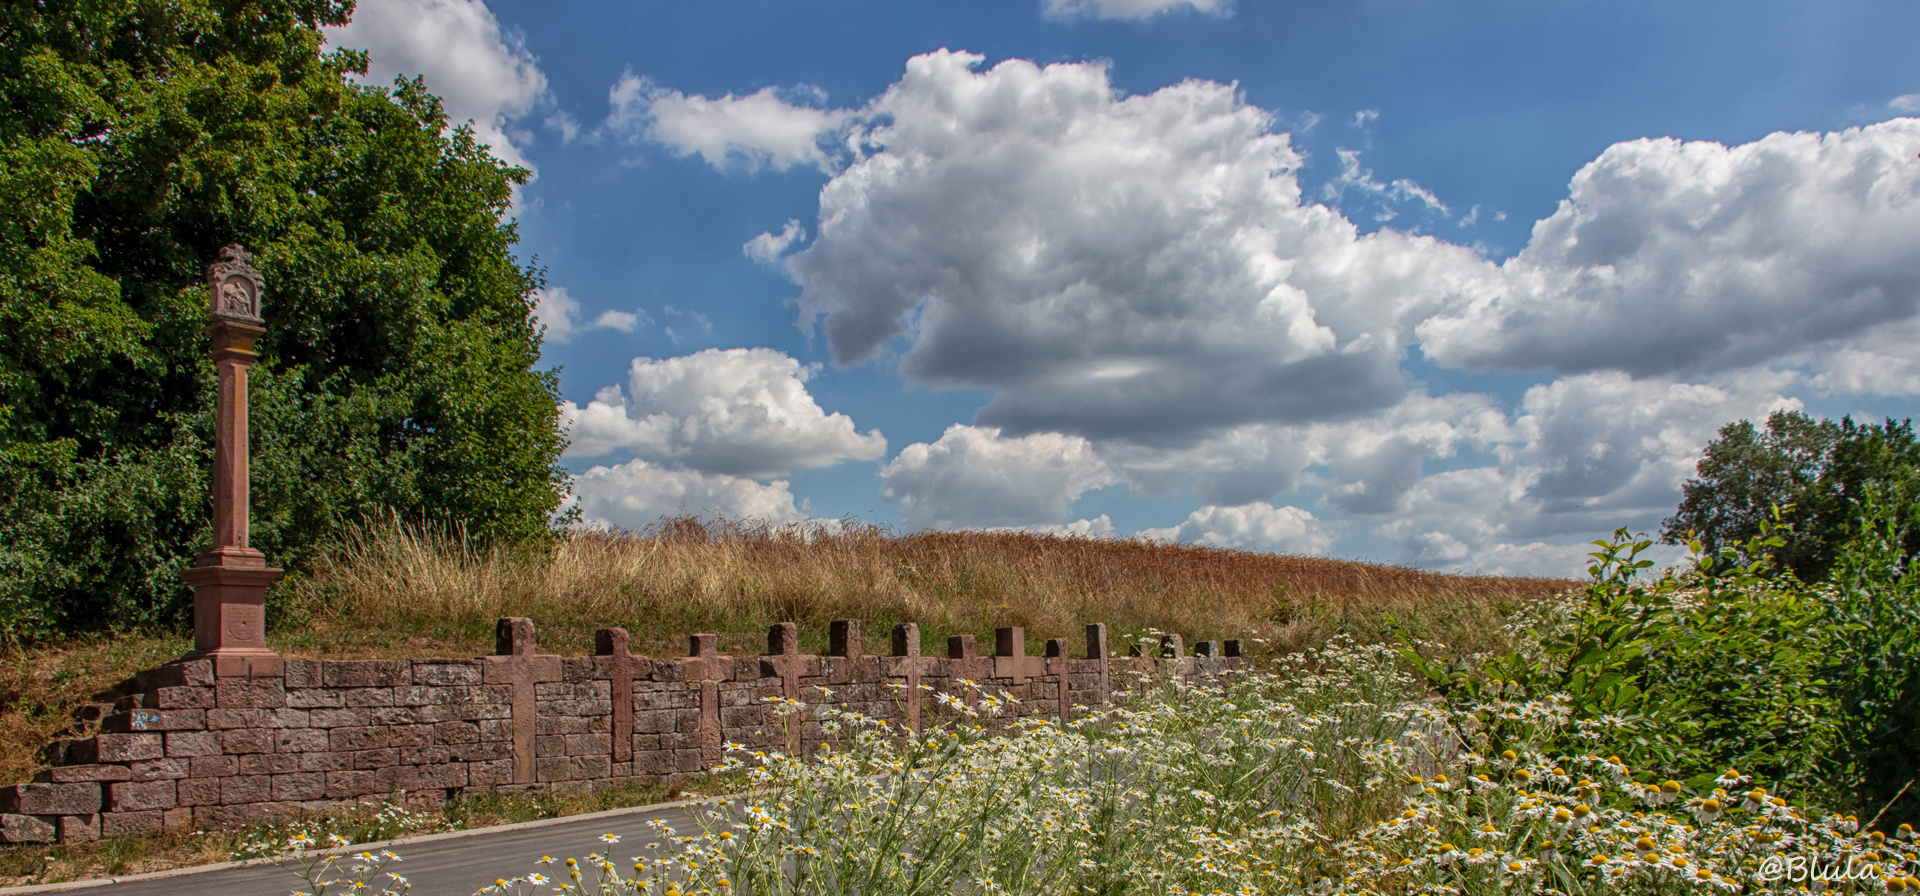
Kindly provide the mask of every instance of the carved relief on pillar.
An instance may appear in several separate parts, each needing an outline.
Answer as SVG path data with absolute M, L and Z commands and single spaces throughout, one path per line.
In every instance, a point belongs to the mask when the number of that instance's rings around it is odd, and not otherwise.
M 210 295 L 209 317 L 215 320 L 259 326 L 264 323 L 261 311 L 261 301 L 264 290 L 264 276 L 251 265 L 252 255 L 236 243 L 220 249 L 220 260 L 210 266 L 208 276 Z

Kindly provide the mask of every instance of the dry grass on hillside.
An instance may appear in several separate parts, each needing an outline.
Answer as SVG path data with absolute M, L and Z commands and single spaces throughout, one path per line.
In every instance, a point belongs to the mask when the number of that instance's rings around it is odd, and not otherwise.
M 720 631 L 724 652 L 758 653 L 771 622 L 798 621 L 807 650 L 824 648 L 828 620 L 864 619 L 869 650 L 881 651 L 895 622 L 918 622 L 929 653 L 941 649 L 948 634 L 990 636 L 996 626 L 1025 626 L 1030 644 L 1065 636 L 1078 647 L 1085 623 L 1106 622 L 1116 640 L 1153 628 L 1181 633 L 1189 640 L 1253 636 L 1287 648 L 1318 643 L 1340 631 L 1377 638 L 1390 615 L 1430 638 L 1479 643 L 1508 606 L 1569 587 L 1566 580 L 1448 575 L 1394 566 L 1131 541 L 983 532 L 894 534 L 861 524 L 793 529 L 683 518 L 665 521 L 642 534 L 582 532 L 544 547 L 477 548 L 455 536 L 391 522 L 362 529 L 290 587 L 285 604 L 306 623 L 287 646 L 303 651 L 341 650 L 413 653 L 433 645 L 455 654 L 490 650 L 493 620 L 504 615 L 531 616 L 541 628 L 543 650 L 590 653 L 593 628 L 620 624 L 633 632 L 636 651 L 678 656 L 690 631 Z

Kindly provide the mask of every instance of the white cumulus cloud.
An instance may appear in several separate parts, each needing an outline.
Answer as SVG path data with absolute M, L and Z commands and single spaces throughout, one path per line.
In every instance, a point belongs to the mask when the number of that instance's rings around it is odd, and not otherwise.
M 612 109 L 606 123 L 611 130 L 641 136 L 683 156 L 697 154 L 710 165 L 723 169 L 736 162 L 749 171 L 767 167 L 782 171 L 799 164 L 830 168 L 831 162 L 820 141 L 842 125 L 849 113 L 842 110 L 828 110 L 789 102 L 777 88 L 769 87 L 744 96 L 705 97 L 658 86 L 628 71 L 610 90 L 609 99 Z
M 1637 376 L 1700 375 L 1767 363 L 1804 350 L 1815 367 L 1874 329 L 1913 320 L 1920 308 L 1920 165 L 1920 119 L 1897 119 L 1834 133 L 1778 133 L 1738 146 L 1662 138 L 1616 143 L 1574 175 L 1569 196 L 1553 215 L 1536 223 L 1528 246 L 1503 265 L 1499 281 L 1467 284 L 1456 303 L 1417 326 L 1424 352 L 1442 364 L 1473 369 L 1623 370 Z
M 1302 201 L 1294 169 L 1301 159 L 1267 113 L 1244 102 L 1232 86 L 1192 80 L 1140 96 L 1120 96 L 1100 63 L 1037 65 L 1017 58 L 980 72 L 978 55 L 942 51 L 912 58 L 902 79 L 868 106 L 858 138 L 864 153 L 822 190 L 816 238 L 786 258 L 805 321 L 819 323 L 838 363 L 859 363 L 901 338 L 900 370 L 909 380 L 930 385 L 990 388 L 994 397 L 975 422 L 1021 432 L 1050 428 L 1092 437 L 1167 438 L 1252 421 L 1299 421 L 1389 407 L 1406 392 L 1398 365 L 1413 323 L 1431 312 L 1437 285 L 1484 274 L 1485 264 L 1469 249 L 1386 230 L 1363 236 L 1335 210 Z
M 547 81 L 536 60 L 517 37 L 505 34 L 483 0 L 360 0 L 348 25 L 324 30 L 326 39 L 332 45 L 364 50 L 369 54 L 368 81 L 385 87 L 397 76 L 423 76 L 428 90 L 441 97 L 454 125 L 471 121 L 477 141 L 487 145 L 502 161 L 524 167 L 532 167 L 507 131 L 508 122 L 531 111 L 547 94 Z
M 1429 566 L 1533 572 L 1550 571 L 1519 565 L 1518 557 L 1581 556 L 1544 550 L 1514 553 L 1517 547 L 1563 539 L 1579 545 L 1624 526 L 1640 531 L 1654 530 L 1677 504 L 1679 484 L 1694 473 L 1694 463 L 1720 426 L 1738 419 L 1759 419 L 1775 409 L 1797 409 L 1801 403 L 1780 393 L 1792 380 L 1791 374 L 1749 373 L 1712 383 L 1636 380 L 1616 372 L 1574 375 L 1529 388 L 1514 414 L 1506 435 L 1489 446 L 1498 463 L 1430 474 L 1410 486 L 1391 520 L 1376 529 L 1399 545 L 1405 559 Z M 1575 574 L 1580 570 L 1566 567 L 1555 574 Z
M 632 332 L 650 319 L 644 312 L 632 311 L 608 310 L 596 317 L 590 327 L 594 329 L 612 329 L 624 332 Z
M 935 443 L 912 443 L 881 471 L 881 495 L 886 501 L 900 503 L 903 521 L 911 528 L 1004 527 L 1046 526 L 1065 518 L 1074 500 L 1087 491 L 1109 485 L 1116 479 L 1085 438 L 1054 433 L 1037 433 L 1019 437 L 1005 437 L 998 428 L 954 424 Z
M 859 434 L 847 414 L 826 414 L 805 388 L 813 371 L 785 353 L 762 348 L 705 351 L 668 359 L 634 358 L 625 390 L 610 384 L 584 406 L 563 402 L 560 415 L 573 440 L 566 454 L 574 458 L 601 456 L 624 450 L 644 460 L 715 474 L 760 478 L 852 460 L 873 460 L 885 453 L 886 441 L 877 430 Z
M 651 318 L 643 311 L 607 310 L 583 325 L 579 322 L 580 308 L 579 301 L 564 287 L 545 287 L 536 291 L 534 314 L 536 324 L 545 328 L 543 342 L 550 344 L 562 344 L 570 342 L 577 333 L 584 330 L 609 329 L 632 333 L 638 327 L 652 323 Z
M 663 517 L 686 513 L 701 517 L 757 520 L 780 524 L 804 519 L 784 479 L 766 483 L 725 474 L 707 474 L 693 469 L 663 467 L 636 459 L 612 466 L 594 466 L 573 478 L 571 499 L 579 509 L 583 523 L 636 530 L 659 521 Z
M 1232 0 L 1041 0 L 1041 12 L 1049 18 L 1147 19 L 1159 14 L 1188 9 L 1216 15 L 1229 15 L 1232 10 Z
M 1192 512 L 1184 522 L 1175 527 L 1142 530 L 1140 536 L 1153 540 L 1195 543 L 1232 549 L 1292 554 L 1327 554 L 1337 536 L 1308 511 L 1294 506 L 1276 507 L 1261 501 L 1237 506 L 1206 505 Z
M 1818 347 L 1788 358 L 1788 362 L 1798 362 L 1816 371 L 1809 383 L 1822 392 L 1831 393 L 1906 396 L 1920 395 L 1920 316 L 1895 323 L 1875 327 L 1837 345 Z
M 536 324 L 544 328 L 543 340 L 548 343 L 567 343 L 572 337 L 579 308 L 578 301 L 563 287 L 545 287 L 536 291 L 534 314 Z
M 806 231 L 797 220 L 789 219 L 780 233 L 764 232 L 747 241 L 742 247 L 743 252 L 747 257 L 764 264 L 774 264 L 797 242 L 805 239 Z

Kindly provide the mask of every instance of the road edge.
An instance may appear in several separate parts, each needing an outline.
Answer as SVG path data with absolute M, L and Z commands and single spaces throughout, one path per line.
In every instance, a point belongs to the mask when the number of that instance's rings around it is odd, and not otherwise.
M 582 814 L 463 830 L 421 835 L 308 851 L 306 856 L 327 856 L 385 849 L 405 844 L 417 844 L 484 834 L 531 829 L 659 810 L 676 809 L 705 804 L 739 794 L 719 796 L 627 807 Z M 0 896 L 21 896 L 101 887 L 119 883 L 139 882 L 257 865 L 280 864 L 295 857 L 292 853 L 277 856 L 257 858 L 105 878 L 33 885 L 0 889 Z

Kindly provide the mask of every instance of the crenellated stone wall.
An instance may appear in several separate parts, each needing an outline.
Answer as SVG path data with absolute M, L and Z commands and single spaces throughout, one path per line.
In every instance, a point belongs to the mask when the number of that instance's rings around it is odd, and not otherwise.
M 653 782 L 715 768 L 729 743 L 776 748 L 789 740 L 768 698 L 784 697 L 842 708 L 918 728 L 933 705 L 922 685 L 973 702 L 983 693 L 1014 696 L 1013 714 L 1067 718 L 1120 697 L 1134 674 L 1191 678 L 1243 667 L 1240 641 L 1202 642 L 1187 656 L 1177 635 L 1163 639 L 1158 656 L 1112 656 L 1103 625 L 1088 625 L 1083 659 L 1071 657 L 1066 639 L 1049 640 L 1039 656 L 1029 656 L 1020 628 L 999 629 L 991 655 L 980 655 L 971 635 L 950 638 L 944 656 L 923 656 L 917 625 L 896 626 L 888 656 L 864 655 L 859 620 L 832 622 L 828 656 L 801 655 L 793 623 L 772 626 L 765 656 L 718 656 L 714 634 L 691 634 L 688 657 L 664 659 L 631 655 L 624 629 L 599 630 L 595 657 L 540 655 L 530 619 L 501 619 L 495 656 L 385 661 L 285 660 L 277 673 L 216 677 L 212 660 L 185 661 L 139 674 L 128 698 L 83 708 L 81 717 L 100 723 L 94 737 L 58 739 L 46 747 L 49 768 L 30 783 L 0 788 L 0 842 L 78 841 L 182 826 L 224 828 L 267 816 L 337 809 L 365 801 L 398 800 L 431 807 L 466 794 Z M 798 731 L 803 745 L 818 744 L 824 733 L 810 720 Z

